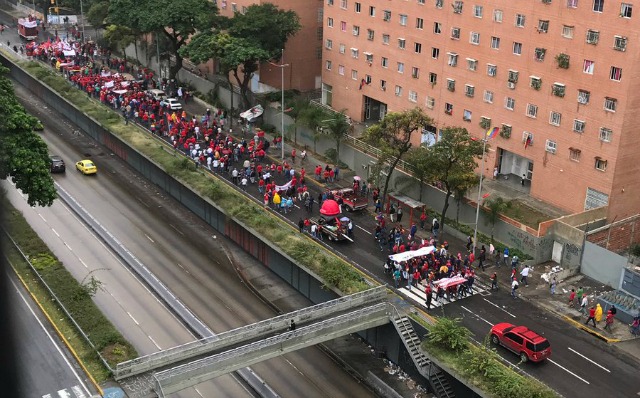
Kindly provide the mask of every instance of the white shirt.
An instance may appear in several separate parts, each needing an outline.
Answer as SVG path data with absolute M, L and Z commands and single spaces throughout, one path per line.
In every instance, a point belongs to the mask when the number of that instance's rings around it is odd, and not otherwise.
M 238 172 L 235 168 L 232 172 L 232 177 L 238 177 Z
M 519 286 L 519 282 L 518 284 L 517 280 L 513 280 L 512 283 L 512 289 L 513 289 L 517 286 Z
M 248 182 L 246 177 L 244 177 L 245 178 L 242 178 L 241 183 L 244 187 L 245 186 L 247 185 L 247 181 Z
M 521 270 L 521 275 L 524 277 L 528 277 L 530 270 L 530 268 L 528 267 L 526 267 Z

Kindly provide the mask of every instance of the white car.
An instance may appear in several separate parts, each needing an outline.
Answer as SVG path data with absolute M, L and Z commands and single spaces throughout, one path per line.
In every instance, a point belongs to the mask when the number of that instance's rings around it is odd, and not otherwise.
M 165 101 L 165 102 L 167 106 L 170 110 L 180 110 L 182 109 L 182 105 L 181 104 L 177 99 L 173 98 L 170 98 Z

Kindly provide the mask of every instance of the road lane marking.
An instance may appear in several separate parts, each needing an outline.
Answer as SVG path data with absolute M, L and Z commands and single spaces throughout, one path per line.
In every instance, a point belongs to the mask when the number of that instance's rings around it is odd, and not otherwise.
M 79 386 L 74 386 L 72 387 L 71 388 L 74 393 L 75 393 L 77 398 L 85 398 L 86 396 L 82 390 Z
M 549 358 L 547 360 L 565 371 L 570 374 L 587 384 L 590 384 L 590 382 L 584 379 L 566 368 Z
M 57 237 L 60 238 L 60 236 L 54 228 L 51 228 L 51 229 L 54 233 L 54 235 L 55 233 Z
M 183 236 L 184 236 L 184 233 L 181 231 L 176 227 L 172 224 L 169 224 L 171 228 L 172 228 L 177 232 Z
M 149 241 L 150 240 L 152 243 L 156 243 L 155 242 L 149 235 L 145 234 L 145 235 Z
M 357 227 L 366 233 L 370 235 L 372 235 L 372 233 L 367 230 L 363 228 L 358 225 L 355 226 Z
M 464 306 L 461 305 L 460 307 L 466 311 L 470 313 L 479 319 L 483 321 L 489 325 L 492 326 L 494 326 L 494 324 L 488 321 L 482 317 L 481 317 Z
M 61 398 L 70 398 L 71 396 L 71 394 L 65 389 L 57 391 L 58 396 Z
M 148 337 L 158 349 L 158 350 L 162 350 L 162 349 L 149 334 Z
M 197 394 L 204 398 L 203 394 L 196 388 L 194 386 L 194 390 L 198 393 Z
M 177 263 L 178 266 L 188 274 L 190 274 L 190 272 L 183 267 L 180 263 Z
M 483 298 L 483 300 L 495 307 L 501 310 L 509 315 L 514 318 L 516 318 L 516 316 L 505 310 L 498 305 L 490 301 L 485 298 Z
M 41 215 L 43 214 L 37 213 L 40 217 L 45 223 L 47 222 L 46 219 Z
M 133 320 L 135 324 L 139 326 L 139 324 L 137 320 L 133 317 L 131 313 L 127 311 L 127 313 L 132 320 Z
M 609 370 L 596 362 L 587 357 L 571 348 L 572 347 L 567 347 L 568 349 L 569 350 L 580 356 L 593 364 L 608 372 L 609 373 L 611 373 L 610 370 Z
M 80 258 L 78 258 L 78 259 L 83 266 L 88 269 L 88 265 Z

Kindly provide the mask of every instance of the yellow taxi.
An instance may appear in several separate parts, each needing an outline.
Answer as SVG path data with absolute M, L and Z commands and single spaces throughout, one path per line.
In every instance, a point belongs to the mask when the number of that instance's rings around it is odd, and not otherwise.
M 95 174 L 97 173 L 97 168 L 95 164 L 90 160 L 81 160 L 76 163 L 76 169 L 84 174 L 84 175 Z

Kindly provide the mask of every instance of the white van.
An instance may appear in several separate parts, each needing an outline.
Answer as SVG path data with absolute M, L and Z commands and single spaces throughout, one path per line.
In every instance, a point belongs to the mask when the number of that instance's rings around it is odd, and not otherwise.
M 163 90 L 155 89 L 149 89 L 151 90 L 147 90 L 147 94 L 156 100 L 160 101 L 168 99 L 166 94 Z

